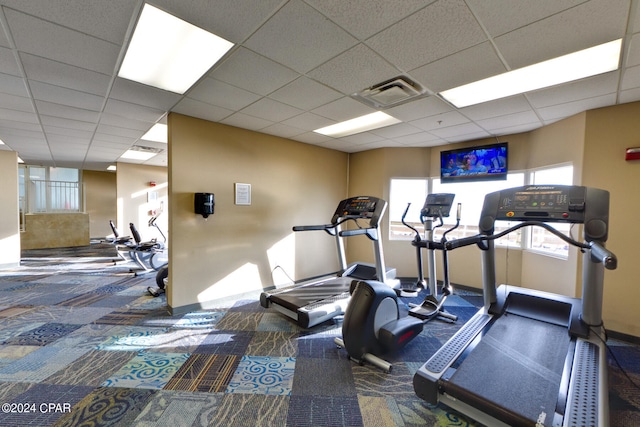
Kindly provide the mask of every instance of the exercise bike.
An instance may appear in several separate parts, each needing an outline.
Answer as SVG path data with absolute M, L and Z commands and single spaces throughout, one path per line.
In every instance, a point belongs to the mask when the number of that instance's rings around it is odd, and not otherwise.
M 427 296 L 422 304 L 412 306 L 407 316 L 401 316 L 397 293 L 388 286 L 376 281 L 353 281 L 350 288 L 351 298 L 344 315 L 342 330 L 342 338 L 335 338 L 334 342 L 340 348 L 344 348 L 351 359 L 361 364 L 366 361 L 387 372 L 391 372 L 392 364 L 379 357 L 398 352 L 422 332 L 424 326 L 428 321 L 439 316 L 451 322 L 457 320 L 456 316 L 444 312 L 442 308 L 447 296 L 452 293 L 448 272 L 448 259 L 446 253 L 446 235 L 459 226 L 461 208 L 459 204 L 456 224 L 445 232 L 440 242 L 420 239 L 420 234 L 415 228 L 411 227 L 416 233 L 416 237 L 412 243 L 417 249 L 419 256 L 419 282 L 424 280 L 422 273 L 422 259 L 420 253 L 423 248 L 443 251 L 444 274 L 443 297 L 439 300 L 432 295 Z M 442 222 L 443 210 L 434 211 Z M 435 281 L 435 274 L 431 274 L 431 278 Z M 409 207 L 403 216 L 403 222 Z M 449 204 L 453 201 L 451 196 Z

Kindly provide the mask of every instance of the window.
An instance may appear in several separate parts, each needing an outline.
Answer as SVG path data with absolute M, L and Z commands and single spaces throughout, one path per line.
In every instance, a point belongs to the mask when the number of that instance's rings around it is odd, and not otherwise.
M 456 221 L 456 204 L 461 203 L 461 216 L 460 227 L 447 235 L 447 238 L 457 238 L 474 235 L 479 232 L 478 225 L 485 195 L 502 189 L 524 185 L 525 173 L 509 173 L 506 181 L 485 181 L 458 183 L 441 183 L 439 179 L 433 179 L 433 193 L 452 193 L 456 195 L 450 217 L 443 220 L 445 226 L 440 229 L 436 229 L 437 233 L 441 233 L 447 229 L 446 225 L 453 226 Z M 522 238 L 519 230 L 495 241 L 497 245 L 506 245 L 520 247 Z M 516 222 L 496 221 L 495 228 L 496 233 L 513 226 Z
M 568 255 L 568 244 L 551 233 L 539 227 L 529 227 L 528 234 L 528 243 L 527 247 L 535 251 L 547 254 L 566 258 Z M 529 174 L 530 183 L 534 185 L 543 185 L 547 184 L 564 185 L 572 185 L 573 181 L 573 165 L 563 165 L 533 170 Z M 553 223 L 552 226 L 564 234 L 569 236 L 570 230 L 570 224 L 562 223 Z
M 560 185 L 573 185 L 573 165 L 566 164 L 521 172 L 509 173 L 506 181 L 485 181 L 458 183 L 441 183 L 440 178 L 392 178 L 390 184 L 389 227 L 389 239 L 394 240 L 411 240 L 414 233 L 401 223 L 401 219 L 408 203 L 412 203 L 406 215 L 406 221 L 420 231 L 424 229 L 420 221 L 420 211 L 428 193 L 455 193 L 454 205 L 450 217 L 443 219 L 445 226 L 434 229 L 434 239 L 439 239 L 446 230 L 456 223 L 456 209 L 458 202 L 462 205 L 460 226 L 446 237 L 452 239 L 474 235 L 479 232 L 478 224 L 485 195 L 502 189 L 532 184 L 537 185 L 553 184 Z M 540 227 L 525 227 L 496 240 L 496 245 L 529 249 L 542 253 L 562 257 L 568 257 L 568 248 L 565 242 Z M 495 234 L 517 225 L 517 221 L 495 221 Z M 553 227 L 566 234 L 570 233 L 570 224 L 554 223 Z
M 420 211 L 428 193 L 428 188 L 429 180 L 425 178 L 409 179 L 394 179 L 391 180 L 390 188 L 389 219 L 389 232 L 391 240 L 412 240 L 414 235 L 412 231 L 401 223 L 402 216 L 407 208 L 408 203 L 412 203 L 406 217 L 406 221 L 418 230 L 422 230 L 422 225 L 420 222 Z
M 71 212 L 78 212 L 83 210 L 79 170 L 68 168 L 42 167 L 35 166 L 20 166 L 19 187 L 22 213 Z

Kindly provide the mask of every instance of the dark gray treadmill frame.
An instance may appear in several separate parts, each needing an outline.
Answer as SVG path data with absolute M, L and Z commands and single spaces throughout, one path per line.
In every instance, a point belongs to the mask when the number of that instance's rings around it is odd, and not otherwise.
M 579 223 L 584 224 L 584 239 L 590 246 L 583 250 L 583 287 L 581 300 L 558 295 L 504 285 L 497 289 L 495 278 L 495 247 L 491 239 L 469 241 L 479 245 L 482 251 L 484 306 L 416 372 L 413 382 L 417 395 L 432 404 L 440 402 L 467 415 L 484 424 L 495 426 L 520 425 L 548 425 L 561 426 L 588 425 L 609 426 L 609 420 L 605 333 L 602 324 L 602 295 L 604 268 L 616 268 L 615 256 L 603 248 L 608 235 L 608 217 L 609 193 L 603 190 L 578 186 L 524 186 L 487 194 L 479 223 L 482 235 L 488 237 L 494 234 L 494 224 L 496 220 L 560 222 Z M 515 316 L 525 316 L 537 322 L 564 324 L 572 342 L 563 360 L 564 366 L 554 413 L 541 413 L 538 418 L 526 420 L 500 406 L 499 402 L 489 402 L 483 397 L 491 383 L 491 372 L 487 372 L 487 381 L 483 386 L 485 390 L 462 390 L 453 385 L 451 379 L 499 318 L 507 319 L 509 311 Z M 553 306 L 557 302 L 563 314 L 555 314 Z M 536 304 L 540 302 L 539 309 L 531 308 L 531 303 Z M 463 246 L 453 244 L 451 248 Z
M 351 284 L 354 279 L 377 280 L 392 286 L 395 280 L 395 269 L 386 267 L 379 231 L 379 223 L 387 209 L 387 202 L 380 198 L 369 196 L 360 196 L 344 199 L 339 203 L 332 217 L 330 224 L 292 227 L 295 232 L 320 230 L 334 236 L 341 270 L 336 274 L 304 281 L 291 286 L 261 293 L 260 298 L 261 306 L 265 308 L 271 307 L 294 320 L 303 328 L 310 328 L 344 313 L 350 297 L 349 293 Z M 375 264 L 359 263 L 346 264 L 343 238 L 357 235 L 366 235 L 372 242 L 374 248 Z M 359 228 L 342 230 L 342 225 L 348 220 L 360 220 L 368 222 L 364 228 L 360 223 Z

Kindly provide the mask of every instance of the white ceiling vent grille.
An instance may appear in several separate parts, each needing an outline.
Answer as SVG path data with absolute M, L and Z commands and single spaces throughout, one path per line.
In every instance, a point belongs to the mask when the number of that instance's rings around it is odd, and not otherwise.
M 415 99 L 426 95 L 424 89 L 417 83 L 405 76 L 399 76 L 394 78 L 372 86 L 358 93 L 352 94 L 352 97 L 373 107 L 379 109 L 389 108 Z

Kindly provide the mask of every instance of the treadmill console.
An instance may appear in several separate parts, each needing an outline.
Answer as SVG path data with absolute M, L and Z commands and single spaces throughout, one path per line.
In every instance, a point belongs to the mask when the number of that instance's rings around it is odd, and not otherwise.
M 492 234 L 495 220 L 524 221 L 559 222 L 585 224 L 585 236 L 587 240 L 597 239 L 606 240 L 608 230 L 609 200 L 609 191 L 588 187 L 564 185 L 532 185 L 507 189 L 492 193 L 486 194 L 479 225 L 481 233 Z
M 332 223 L 336 223 L 340 219 L 365 219 L 370 221 L 370 227 L 377 227 L 379 221 L 382 217 L 386 209 L 387 202 L 376 197 L 360 196 L 346 199 L 340 202 L 332 218 Z
M 427 217 L 437 218 L 442 217 L 449 217 L 455 194 L 447 193 L 441 193 L 437 194 L 429 194 L 426 199 L 423 207 L 421 210 L 421 217 Z
M 501 220 L 515 220 L 519 221 L 536 220 L 542 220 L 546 222 L 565 222 L 580 223 L 584 222 L 585 204 L 585 197 L 584 188 L 571 186 L 528 186 L 501 192 L 496 219 Z

